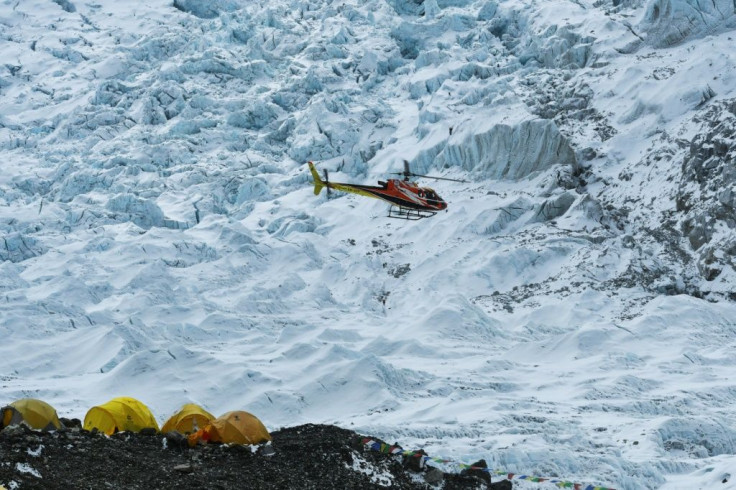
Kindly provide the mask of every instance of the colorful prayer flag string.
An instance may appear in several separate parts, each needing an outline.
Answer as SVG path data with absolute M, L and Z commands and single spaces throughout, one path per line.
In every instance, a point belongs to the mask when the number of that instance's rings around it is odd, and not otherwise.
M 415 451 L 404 450 L 399 446 L 380 443 L 369 438 L 363 438 L 362 443 L 371 450 L 394 455 L 399 454 L 406 457 L 414 457 L 421 458 L 425 461 L 430 461 L 442 464 L 453 464 L 464 470 L 476 470 L 488 472 L 497 476 L 503 476 L 509 480 L 515 479 L 536 482 L 548 482 L 554 484 L 559 488 L 571 488 L 574 490 L 616 490 L 608 487 L 589 485 L 560 480 L 555 478 L 538 477 L 526 475 L 518 475 L 510 472 L 469 465 L 446 459 L 430 457 Z

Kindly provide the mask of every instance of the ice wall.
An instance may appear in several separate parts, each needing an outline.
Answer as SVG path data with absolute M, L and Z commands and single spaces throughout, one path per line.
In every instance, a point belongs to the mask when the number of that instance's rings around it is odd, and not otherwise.
M 705 36 L 726 29 L 732 29 L 736 27 L 736 6 L 732 0 L 650 0 L 646 7 L 645 12 L 639 27 L 646 36 L 647 42 L 656 47 L 668 47 L 687 40 Z

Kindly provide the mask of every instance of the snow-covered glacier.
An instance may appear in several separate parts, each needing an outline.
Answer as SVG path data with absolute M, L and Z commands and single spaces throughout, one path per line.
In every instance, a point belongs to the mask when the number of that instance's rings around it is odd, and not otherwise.
M 34 396 L 53 404 L 62 416 L 82 418 L 88 408 L 118 395 L 139 397 L 162 421 L 185 402 L 198 402 L 217 414 L 240 408 L 257 414 L 270 429 L 310 422 L 336 424 L 462 463 L 485 458 L 493 469 L 624 489 L 735 488 L 736 441 L 734 363 L 736 252 L 736 49 L 736 7 L 731 0 L 513 0 L 217 1 L 1 0 L 0 5 L 0 236 L 0 402 Z M 313 195 L 308 159 L 338 182 L 374 183 L 402 170 L 406 159 L 414 172 L 466 181 L 427 181 L 449 204 L 448 211 L 421 221 L 389 220 L 385 203 L 350 195 Z M 521 488 L 554 488 L 553 484 L 523 482 Z

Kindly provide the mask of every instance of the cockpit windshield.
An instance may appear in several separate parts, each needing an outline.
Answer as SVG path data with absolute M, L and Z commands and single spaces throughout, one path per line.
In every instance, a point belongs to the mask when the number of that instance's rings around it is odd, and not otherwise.
M 428 201 L 442 202 L 441 201 L 441 200 L 437 194 L 431 189 L 425 189 L 425 196 Z

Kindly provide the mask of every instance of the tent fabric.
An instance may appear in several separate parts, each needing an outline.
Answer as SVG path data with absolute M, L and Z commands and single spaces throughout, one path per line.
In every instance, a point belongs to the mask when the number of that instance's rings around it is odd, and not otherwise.
M 192 446 L 201 440 L 205 442 L 217 442 L 233 444 L 244 444 L 255 445 L 270 441 L 271 437 L 267 429 L 259 419 L 250 413 L 243 411 L 233 411 L 225 414 L 212 421 L 210 424 L 194 433 L 189 436 L 189 444 Z
M 183 434 L 188 434 L 193 433 L 206 426 L 216 417 L 197 404 L 185 404 L 180 410 L 169 418 L 164 425 L 161 432 L 165 433 L 173 431 L 179 432 Z
M 135 399 L 128 397 L 117 397 L 102 405 L 92 407 L 86 414 L 83 427 L 87 430 L 95 429 L 108 435 L 121 431 L 139 432 L 144 429 L 152 428 L 159 432 L 159 427 L 153 415 L 145 404 Z
M 2 423 L 1 428 L 11 425 L 17 425 L 23 422 L 35 430 L 54 430 L 61 429 L 61 424 L 58 418 L 56 410 L 49 404 L 40 400 L 27 398 L 18 400 L 1 409 L 2 417 Z

